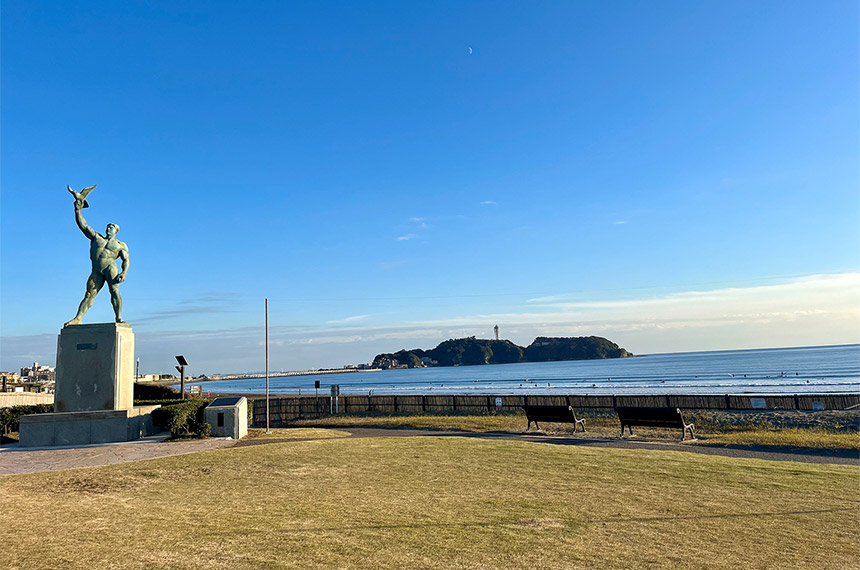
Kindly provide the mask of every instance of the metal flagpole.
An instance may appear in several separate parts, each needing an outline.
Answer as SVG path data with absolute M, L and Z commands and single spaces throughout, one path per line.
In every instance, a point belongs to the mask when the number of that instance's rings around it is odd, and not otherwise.
M 269 361 L 268 328 L 268 300 L 266 297 L 265 302 L 265 341 L 266 363 L 265 367 L 266 369 L 266 433 L 271 433 L 270 428 L 269 383 Z

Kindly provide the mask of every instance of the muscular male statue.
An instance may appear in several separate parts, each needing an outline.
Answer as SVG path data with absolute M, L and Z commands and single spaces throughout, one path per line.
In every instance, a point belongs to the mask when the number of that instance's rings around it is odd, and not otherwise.
M 125 279 L 129 266 L 129 252 L 126 244 L 116 239 L 116 235 L 119 230 L 119 225 L 108 223 L 104 237 L 88 226 L 81 212 L 82 208 L 88 207 L 85 197 L 95 187 L 90 187 L 79 193 L 68 188 L 75 198 L 74 206 L 76 223 L 86 237 L 91 240 L 90 255 L 92 263 L 92 272 L 87 281 L 85 295 L 79 306 L 76 316 L 64 326 L 80 324 L 82 318 L 92 305 L 97 294 L 107 282 L 116 322 L 121 323 L 122 300 L 119 293 L 119 284 Z M 116 264 L 116 258 L 122 259 L 122 270 L 118 272 Z

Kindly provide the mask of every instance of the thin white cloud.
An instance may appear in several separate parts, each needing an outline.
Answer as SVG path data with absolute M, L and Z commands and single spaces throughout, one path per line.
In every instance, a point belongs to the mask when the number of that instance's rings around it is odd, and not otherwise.
M 302 362 L 291 368 L 338 365 L 348 362 L 367 362 L 380 352 L 393 352 L 402 348 L 431 348 L 444 339 L 474 335 L 484 338 L 491 338 L 493 325 L 500 325 L 503 337 L 525 346 L 537 336 L 604 336 L 635 353 L 643 353 L 857 343 L 860 339 L 860 273 L 852 274 L 809 276 L 771 285 L 686 292 L 668 295 L 619 300 L 574 302 L 545 298 L 523 311 L 514 310 L 453 316 L 439 319 L 392 323 L 388 325 L 362 326 L 361 319 L 344 320 L 342 328 L 332 329 L 327 326 L 280 327 L 270 330 L 270 340 L 282 342 L 284 362 Z M 251 345 L 260 347 L 262 331 L 257 328 L 207 333 L 191 333 L 181 344 L 207 346 L 217 344 L 242 349 Z M 163 342 L 172 335 L 162 335 L 150 342 Z M 225 362 L 223 370 L 242 368 Z M 169 343 L 173 345 L 180 341 L 174 337 Z
M 550 295 L 532 298 L 526 300 L 526 303 L 544 304 L 548 303 L 565 302 L 570 301 L 573 296 L 572 294 L 558 294 L 556 295 Z
M 347 317 L 343 319 L 327 321 L 327 324 L 344 324 L 353 323 L 364 320 L 370 317 L 370 314 L 365 314 L 363 315 L 358 315 Z
M 538 336 L 604 336 L 635 353 L 642 353 L 855 343 L 860 342 L 860 272 L 789 279 L 775 284 L 693 291 L 636 298 L 591 301 L 562 296 L 544 297 L 519 307 L 501 307 L 497 312 L 456 315 L 430 320 L 400 321 L 370 326 L 366 319 L 372 315 L 359 314 L 320 324 L 270 327 L 269 336 L 273 348 L 272 366 L 294 370 L 366 362 L 376 354 L 406 348 L 431 347 L 448 338 L 473 335 L 490 339 L 493 325 L 501 326 L 502 336 L 524 346 Z M 262 326 L 233 329 L 200 331 L 187 330 L 139 332 L 135 344 L 147 372 L 172 372 L 172 357 L 178 346 L 194 366 L 194 374 L 259 370 L 264 355 Z M 11 369 L 36 361 L 54 364 L 57 335 L 47 334 L 25 337 L 3 337 L 0 341 L 0 360 Z
M 613 225 L 623 225 L 627 223 L 626 221 L 617 221 L 613 222 Z
M 659 351 L 692 350 L 851 343 L 860 342 L 860 273 L 806 276 L 771 285 L 686 292 L 633 299 L 597 301 L 571 301 L 562 295 L 532 299 L 529 311 L 489 315 L 470 315 L 432 322 L 438 326 L 463 326 L 499 322 L 530 327 L 544 334 L 578 331 L 589 334 L 609 333 L 618 334 L 650 331 L 651 337 L 641 339 Z
M 202 296 L 198 298 L 180 300 L 177 304 L 180 308 L 168 310 L 156 311 L 146 313 L 134 320 L 136 324 L 147 323 L 179 318 L 189 315 L 200 314 L 213 314 L 235 312 L 231 305 L 231 295 L 224 293 L 217 293 Z
M 496 205 L 498 204 L 494 201 L 488 200 L 480 203 L 480 205 Z
M 739 327 L 738 335 L 743 336 L 741 328 L 748 325 L 796 326 L 798 332 L 805 332 L 798 323 L 811 320 L 831 324 L 834 330 L 851 333 L 842 342 L 857 342 L 860 327 L 860 273 L 808 276 L 773 285 L 686 292 L 635 299 L 573 302 L 559 301 L 554 297 L 545 297 L 528 311 L 514 311 L 456 316 L 438 319 L 404 322 L 395 325 L 355 329 L 350 338 L 360 337 L 364 340 L 384 338 L 414 338 L 414 330 L 425 334 L 431 331 L 491 331 L 493 325 L 503 323 L 501 327 L 524 327 L 528 330 L 544 327 L 565 332 L 611 331 L 668 330 L 730 325 Z M 807 344 L 837 341 L 808 339 Z M 290 329 L 290 334 L 301 334 L 301 330 Z M 362 315 L 349 318 L 357 322 Z
M 417 237 L 416 234 L 410 233 L 397 237 L 396 240 L 399 241 L 405 241 L 413 239 Z
M 778 284 L 699 291 L 691 291 L 636 299 L 572 302 L 546 297 L 532 301 L 561 312 L 595 311 L 610 312 L 628 315 L 644 315 L 651 314 L 662 316 L 669 314 L 684 315 L 743 313 L 755 314 L 766 312 L 789 312 L 803 310 L 821 310 L 844 311 L 856 314 L 860 313 L 860 273 L 816 275 L 792 279 Z

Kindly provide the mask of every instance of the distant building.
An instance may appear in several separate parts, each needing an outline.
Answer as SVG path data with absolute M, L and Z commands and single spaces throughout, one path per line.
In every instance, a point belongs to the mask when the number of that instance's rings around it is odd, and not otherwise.
M 500 340 L 499 327 L 500 326 L 496 325 L 494 326 L 495 340 Z
M 150 382 L 157 381 L 161 378 L 159 374 L 142 374 L 137 377 L 135 381 L 142 382 Z
M 4 392 L 8 390 L 10 385 L 18 382 L 19 376 L 18 372 L 0 372 L 0 391 Z
M 20 382 L 41 383 L 43 384 L 55 382 L 55 369 L 52 367 L 40 365 L 36 362 L 34 362 L 32 367 L 24 367 L 20 369 Z

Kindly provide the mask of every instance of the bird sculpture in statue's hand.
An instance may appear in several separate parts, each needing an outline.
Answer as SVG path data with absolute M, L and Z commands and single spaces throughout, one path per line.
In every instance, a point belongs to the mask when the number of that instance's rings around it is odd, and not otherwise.
M 74 197 L 76 201 L 82 201 L 82 208 L 88 208 L 89 206 L 88 201 L 87 203 L 86 198 L 91 191 L 97 186 L 95 185 L 85 188 L 80 192 L 74 191 L 71 187 L 67 185 L 68 190 Z

